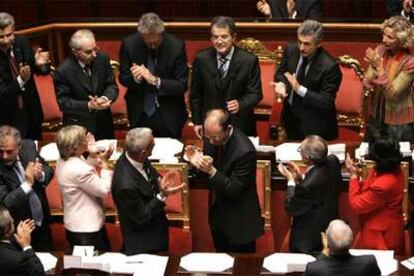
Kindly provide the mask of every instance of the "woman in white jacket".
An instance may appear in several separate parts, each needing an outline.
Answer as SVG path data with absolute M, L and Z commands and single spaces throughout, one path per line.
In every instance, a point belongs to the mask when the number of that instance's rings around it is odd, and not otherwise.
M 85 128 L 75 125 L 63 127 L 56 135 L 56 141 L 60 156 L 56 168 L 56 177 L 63 197 L 64 213 L 64 223 L 66 230 L 67 240 L 72 247 L 75 245 L 93 245 L 98 250 L 110 251 L 110 246 L 105 226 L 105 212 L 103 202 L 103 198 L 110 192 L 113 172 L 108 163 L 108 159 L 112 153 L 113 149 L 112 146 L 104 151 L 98 152 L 94 146 L 94 138 Z M 84 157 L 85 153 L 89 155 L 87 158 Z

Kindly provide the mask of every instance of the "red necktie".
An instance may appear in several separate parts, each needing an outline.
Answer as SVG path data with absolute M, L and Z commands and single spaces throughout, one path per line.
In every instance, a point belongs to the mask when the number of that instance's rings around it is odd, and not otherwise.
M 10 49 L 8 56 L 9 65 L 13 78 L 13 79 L 17 79 L 18 75 L 19 77 L 19 72 L 17 62 L 11 50 Z M 19 109 L 23 109 L 23 99 L 21 95 L 19 95 L 18 98 L 18 107 Z

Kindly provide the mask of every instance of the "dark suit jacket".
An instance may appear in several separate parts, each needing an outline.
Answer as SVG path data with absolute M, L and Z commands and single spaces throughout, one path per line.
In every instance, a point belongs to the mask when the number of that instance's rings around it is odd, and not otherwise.
M 338 218 L 338 193 L 337 189 L 341 180 L 341 167 L 338 159 L 334 155 L 330 155 L 324 164 L 313 166 L 306 174 L 303 180 L 294 187 L 288 186 L 286 194 L 285 209 L 293 218 L 291 229 L 290 242 L 290 252 L 297 252 L 310 253 L 314 254 L 322 250 L 321 236 L 320 233 L 324 232 L 331 220 Z
M 128 160 L 124 152 L 118 160 L 114 170 L 112 189 L 112 195 L 116 204 L 118 211 L 121 228 L 123 235 L 125 253 L 129 255 L 144 253 L 154 253 L 168 250 L 168 223 L 164 209 L 165 203 L 156 198 L 155 194 L 159 192 L 157 184 L 158 174 L 148 160 L 143 163 L 150 168 L 149 180 L 150 178 L 152 185 L 142 176 Z
M 289 95 L 285 99 L 282 114 L 282 118 L 284 122 L 289 121 L 292 112 L 288 112 L 290 109 L 300 117 L 301 125 L 297 126 L 303 129 L 304 136 L 315 134 L 320 136 L 327 140 L 332 140 L 338 137 L 338 132 L 335 102 L 336 94 L 339 88 L 342 78 L 342 74 L 337 63 L 322 47 L 318 49 L 312 60 L 309 68 L 302 85 L 308 89 L 304 98 L 298 95 L 292 89 L 284 75 L 285 71 L 295 74 L 300 55 L 297 43 L 289 43 L 284 52 L 284 57 L 282 63 L 278 68 L 275 77 L 275 82 L 282 82 L 286 84 L 286 91 L 289 93 L 294 93 L 294 98 L 293 106 L 289 109 L 288 104 Z
M 321 0 L 296 0 L 296 10 L 297 14 L 295 19 L 303 19 L 301 20 L 312 19 L 318 20 L 322 17 L 321 8 Z M 268 0 L 269 5 L 271 10 L 272 18 L 277 20 L 288 19 L 289 18 L 286 2 L 286 0 Z
M 371 275 L 369 276 L 381 275 L 381 273 L 376 260 L 374 256 L 372 255 L 354 256 L 348 253 L 348 254 L 341 256 L 330 255 L 328 256 L 321 254 L 316 261 L 307 264 L 304 276 L 329 276 L 333 275 L 338 276 L 362 276 Z
M 78 124 L 83 126 L 93 134 L 98 134 L 97 139 L 113 138 L 113 125 L 111 109 L 96 111 L 95 110 L 89 111 L 88 106 L 89 96 L 105 96 L 114 103 L 118 95 L 118 88 L 115 82 L 108 56 L 104 53 L 98 52 L 95 58 L 91 64 L 91 78 L 88 77 L 80 65 L 75 56 L 72 55 L 64 60 L 61 65 L 57 68 L 55 79 L 55 90 L 58 103 L 63 113 L 63 124 L 66 125 Z
M 253 108 L 259 103 L 262 98 L 262 90 L 258 58 L 254 55 L 236 46 L 230 63 L 227 74 L 224 80 L 220 80 L 218 70 L 216 51 L 213 47 L 200 51 L 197 55 L 193 63 L 193 71 L 190 100 L 191 100 L 192 119 L 195 125 L 201 125 L 205 117 L 207 111 L 214 108 L 221 108 L 226 109 L 226 102 L 232 100 L 238 100 L 240 106 L 240 110 L 237 114 L 231 115 L 232 124 L 248 135 L 253 135 L 256 133 L 254 112 Z
M 17 64 L 23 63 L 30 65 L 31 71 L 31 76 L 25 85 L 25 91 L 21 91 L 20 87 L 17 80 L 13 78 L 9 64 L 8 57 L 3 51 L 0 51 L 0 125 L 10 125 L 16 127 L 20 132 L 22 137 L 37 140 L 41 139 L 41 126 L 43 119 L 43 114 L 39 96 L 33 78 L 33 73 L 48 73 L 47 67 L 37 68 L 35 65 L 34 55 L 27 38 L 23 36 L 16 36 L 13 46 L 13 51 Z M 19 110 L 18 103 L 18 98 L 19 94 L 23 100 L 23 108 Z
M 30 206 L 28 201 L 29 197 L 20 187 L 21 184 L 13 168 L 7 166 L 2 162 L 0 162 L 0 202 L 3 203 L 10 212 L 16 225 L 22 220 L 31 219 L 32 217 Z M 35 161 L 37 156 L 43 164 L 43 169 L 45 177 L 43 182 L 35 181 L 32 187 L 38 196 L 41 202 L 44 213 L 44 219 L 43 224 L 48 223 L 49 222 L 50 212 L 47 198 L 45 192 L 45 188 L 49 183 L 53 176 L 53 171 L 36 152 L 35 145 L 32 140 L 22 140 L 22 147 L 19 154 L 20 159 L 24 168 L 26 168 L 28 161 Z
M 43 266 L 33 250 L 31 249 L 23 251 L 8 243 L 0 242 L 0 275 L 20 275 L 24 276 L 33 275 L 45 275 L 44 271 Z
M 387 0 L 387 11 L 390 17 L 391 16 L 401 16 L 403 9 L 402 0 Z M 414 21 L 414 13 L 412 12 L 410 12 L 409 19 L 412 24 Z
M 187 119 L 187 114 L 184 99 L 184 94 L 187 90 L 188 86 L 188 71 L 187 60 L 184 42 L 172 35 L 164 32 L 163 37 L 163 41 L 158 51 L 157 63 L 155 75 L 161 79 L 161 83 L 160 90 L 144 81 L 140 83 L 136 83 L 130 71 L 131 66 L 134 63 L 148 67 L 148 49 L 142 37 L 139 33 L 132 34 L 124 39 L 121 46 L 120 53 L 121 70 L 120 71 L 120 82 L 128 88 L 125 98 L 127 103 L 128 117 L 132 128 L 137 127 L 141 115 L 144 111 L 144 96 L 146 90 L 154 90 L 157 96 L 159 104 L 159 110 L 173 137 L 181 137 L 181 131 Z
M 250 243 L 263 234 L 263 220 L 261 216 L 259 203 L 256 188 L 256 152 L 254 147 L 246 135 L 235 127 L 233 133 L 227 142 L 222 151 L 220 164 L 216 165 L 217 171 L 215 175 L 207 181 L 209 188 L 214 195 L 215 201 L 211 207 L 209 215 L 211 227 L 219 230 L 226 235 L 227 239 L 233 244 L 243 244 Z M 204 150 L 205 154 L 217 159 L 216 148 L 205 139 L 204 146 Z

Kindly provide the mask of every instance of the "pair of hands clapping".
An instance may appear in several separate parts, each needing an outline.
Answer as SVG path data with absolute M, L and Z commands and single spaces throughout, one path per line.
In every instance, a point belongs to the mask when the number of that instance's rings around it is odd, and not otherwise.
M 190 163 L 192 165 L 197 169 L 206 173 L 213 176 L 216 171 L 215 167 L 213 165 L 213 159 L 211 156 L 205 155 L 203 154 L 201 149 L 195 146 L 191 145 L 187 145 L 184 151 L 185 155 Z

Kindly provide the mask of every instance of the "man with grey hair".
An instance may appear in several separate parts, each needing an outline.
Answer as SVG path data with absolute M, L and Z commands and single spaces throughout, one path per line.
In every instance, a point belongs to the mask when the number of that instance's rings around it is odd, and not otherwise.
M 97 140 L 114 138 L 114 133 L 111 106 L 118 96 L 118 90 L 110 64 L 108 55 L 98 50 L 93 33 L 87 29 L 82 29 L 75 32 L 71 37 L 69 44 L 72 54 L 61 63 L 57 69 L 55 80 L 55 90 L 57 99 L 59 106 L 63 113 L 63 126 L 75 124 L 83 126 L 94 135 Z
M 35 226 L 33 221 L 29 219 L 18 222 L 17 227 L 14 227 L 14 221 L 6 207 L 0 204 L 0 275 L 44 275 L 44 271 L 42 263 L 36 255 L 30 244 L 32 240 L 30 236 Z M 16 241 L 17 245 L 21 247 L 21 250 L 15 245 L 13 241 Z
M 141 253 L 155 253 L 163 251 L 168 251 L 168 222 L 164 210 L 166 198 L 170 195 L 181 192 L 185 185 L 184 183 L 173 186 L 176 172 L 170 172 L 161 177 L 153 167 L 148 159 L 152 152 L 154 145 L 154 139 L 152 132 L 149 128 L 135 128 L 128 131 L 125 141 L 126 150 L 117 161 L 114 171 L 112 187 L 112 193 L 118 212 L 122 232 L 123 234 L 124 248 L 126 255 L 133 255 Z
M 184 94 L 187 90 L 188 76 L 187 60 L 184 42 L 176 37 L 164 31 L 164 23 L 156 13 L 146 13 L 141 16 L 138 23 L 138 32 L 128 36 L 123 40 L 120 51 L 120 60 L 121 64 L 120 75 L 120 82 L 128 88 L 125 99 L 126 99 L 129 122 L 132 127 L 150 127 L 156 137 L 167 137 L 180 138 L 182 129 L 187 119 L 187 114 L 184 99 Z
M 322 24 L 314 20 L 306 20 L 300 26 L 297 31 L 298 40 L 297 45 L 294 43 L 288 43 L 284 52 L 283 60 L 275 75 L 275 92 L 284 99 L 282 114 L 282 121 L 287 133 L 287 138 L 293 140 L 302 140 L 305 136 L 314 134 L 322 137 L 327 140 L 332 140 L 338 137 L 338 130 L 335 103 L 336 94 L 341 83 L 342 75 L 338 63 L 321 47 L 322 39 Z
M 353 239 L 353 234 L 351 228 L 343 221 L 338 219 L 331 221 L 325 233 L 322 233 L 322 238 L 327 251 L 320 255 L 316 261 L 307 264 L 304 275 L 309 276 L 324 276 L 339 275 L 337 276 L 359 275 L 363 276 L 368 275 L 381 275 L 381 273 L 376 260 L 373 255 L 354 256 L 349 253 L 349 250 L 352 245 Z
M 290 251 L 317 255 L 322 249 L 322 244 L 320 238 L 320 234 L 328 225 L 331 220 L 338 217 L 338 188 L 341 181 L 341 167 L 338 158 L 334 155 L 327 155 L 328 151 L 326 141 L 322 138 L 315 135 L 310 135 L 304 140 L 299 148 L 302 160 L 307 167 L 304 176 L 296 164 L 289 162 L 287 166 L 279 163 L 278 170 L 288 180 L 285 203 L 285 209 L 293 218 L 291 229 L 290 242 Z
M 262 99 L 262 89 L 260 73 L 260 68 L 257 56 L 242 49 L 236 46 L 236 26 L 233 18 L 225 16 L 219 16 L 212 19 L 210 26 L 210 39 L 213 46 L 198 52 L 193 63 L 193 70 L 190 100 L 195 133 L 201 139 L 203 135 L 203 124 L 207 111 L 214 108 L 222 108 L 226 110 L 231 114 L 230 119 L 232 125 L 238 128 L 247 135 L 252 136 L 256 135 L 256 130 L 254 108 Z
M 44 74 L 49 73 L 49 52 L 44 52 L 39 47 L 34 53 L 26 36 L 15 35 L 15 22 L 13 16 L 2 11 L 0 14 L 0 125 L 10 125 L 16 127 L 20 132 L 23 138 L 38 139 L 42 138 L 41 131 L 41 127 L 43 119 L 43 113 L 38 93 L 33 77 L 33 73 Z
M 29 219 L 33 219 L 36 227 L 32 234 L 33 248 L 37 251 L 50 251 L 52 248 L 52 242 L 51 231 L 49 226 L 50 218 L 50 211 L 45 191 L 46 187 L 50 182 L 53 176 L 53 171 L 38 154 L 33 140 L 22 140 L 18 130 L 10 126 L 0 126 L 0 203 L 4 204 L 8 209 L 17 223 Z

